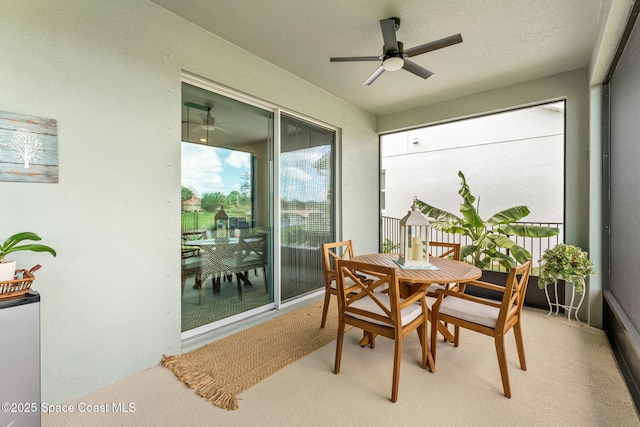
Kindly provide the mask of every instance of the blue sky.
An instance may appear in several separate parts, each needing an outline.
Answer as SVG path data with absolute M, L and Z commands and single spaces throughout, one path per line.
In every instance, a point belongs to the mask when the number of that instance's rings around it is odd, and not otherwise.
M 194 193 L 200 197 L 204 194 L 218 192 L 228 195 L 232 191 L 240 191 L 241 176 L 250 171 L 251 156 L 249 153 L 192 143 L 182 142 L 182 164 L 181 175 L 182 186 L 190 188 Z M 327 185 L 327 171 L 318 170 L 316 163 L 330 150 L 330 146 L 320 146 L 283 153 L 281 157 L 281 193 L 284 200 L 323 201 L 327 200 L 329 189 Z
M 231 191 L 240 191 L 241 176 L 250 171 L 250 161 L 251 155 L 248 153 L 192 143 L 182 142 L 182 159 L 181 178 L 182 186 L 188 187 L 197 195 L 201 197 L 204 193 L 220 192 L 227 196 Z

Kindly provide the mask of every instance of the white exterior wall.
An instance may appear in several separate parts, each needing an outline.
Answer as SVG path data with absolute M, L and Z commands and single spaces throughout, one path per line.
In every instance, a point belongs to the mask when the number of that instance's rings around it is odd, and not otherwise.
M 32 287 L 41 293 L 42 400 L 50 404 L 65 401 L 158 364 L 163 354 L 180 353 L 180 132 L 181 74 L 184 70 L 341 128 L 343 189 L 342 224 L 360 251 L 377 251 L 378 191 L 378 155 L 375 117 L 144 0 L 69 0 L 61 3 L 32 0 L 4 0 L 0 17 L 0 47 L 4 56 L 0 70 L 0 110 L 57 119 L 58 128 L 59 184 L 0 182 L 0 196 L 4 201 L 2 212 L 2 239 L 18 231 L 34 231 L 59 253 L 55 259 L 46 254 L 18 253 L 14 256 L 21 267 L 43 264 Z
M 386 203 L 382 215 L 397 218 L 405 216 L 414 196 L 431 205 L 458 215 L 461 198 L 458 194 L 461 181 L 457 174 L 462 170 L 473 195 L 479 200 L 479 211 L 482 218 L 487 219 L 496 212 L 521 204 L 529 207 L 531 214 L 522 220 L 534 222 L 563 222 L 564 166 L 564 112 L 540 106 L 443 124 L 381 136 L 381 169 L 385 171 L 386 183 L 385 193 Z

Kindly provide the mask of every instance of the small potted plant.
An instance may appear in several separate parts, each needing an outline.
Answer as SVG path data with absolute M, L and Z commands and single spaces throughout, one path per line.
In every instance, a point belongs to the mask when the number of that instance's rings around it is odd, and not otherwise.
M 15 275 L 16 267 L 16 261 L 10 261 L 5 259 L 5 256 L 11 253 L 19 251 L 50 252 L 55 258 L 56 254 L 54 249 L 46 245 L 30 243 L 19 245 L 21 242 L 28 241 L 38 241 L 42 240 L 39 236 L 32 232 L 22 232 L 10 236 L 0 247 L 0 282 L 13 280 Z
M 562 243 L 557 245 L 550 249 L 545 250 L 541 260 L 540 275 L 539 273 L 538 284 L 541 289 L 545 288 L 547 284 L 554 283 L 561 279 L 567 282 L 572 282 L 578 294 L 583 294 L 586 277 L 595 273 L 594 264 L 588 257 L 588 253 L 576 246 L 566 244 Z

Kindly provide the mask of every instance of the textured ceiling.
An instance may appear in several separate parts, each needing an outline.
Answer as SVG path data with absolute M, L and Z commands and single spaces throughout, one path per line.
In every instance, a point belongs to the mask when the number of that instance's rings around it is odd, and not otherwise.
M 600 9 L 608 1 L 592 0 L 420 0 L 276 0 L 272 1 L 178 0 L 151 0 L 156 4 L 349 102 L 375 114 L 391 113 L 579 68 L 589 67 L 598 32 Z M 328 62 L 331 56 L 373 56 L 381 54 L 383 44 L 379 21 L 396 15 L 402 20 L 397 36 L 406 49 L 457 33 L 462 33 L 463 43 L 413 57 L 414 62 L 432 71 L 435 75 L 424 80 L 404 70 L 383 73 L 371 86 L 361 86 L 378 66 L 377 62 Z

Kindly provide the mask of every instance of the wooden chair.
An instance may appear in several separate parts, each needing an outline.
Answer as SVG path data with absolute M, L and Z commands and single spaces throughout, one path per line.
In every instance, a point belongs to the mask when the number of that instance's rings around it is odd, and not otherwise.
M 461 245 L 458 243 L 440 242 L 430 241 L 429 245 L 433 254 L 429 256 L 436 256 L 440 258 L 449 258 L 457 261 L 461 261 Z M 452 284 L 444 284 L 434 283 L 429 286 L 427 290 L 427 296 L 433 297 L 437 297 L 436 291 L 440 289 L 449 289 Z
M 322 243 L 323 264 L 325 292 L 321 324 L 321 328 L 325 327 L 331 295 L 337 295 L 336 261 L 340 259 L 350 259 L 354 257 L 352 241 L 347 239 L 344 241 L 326 243 Z M 350 284 L 348 278 L 346 282 Z
M 428 349 L 427 332 L 427 310 L 424 290 L 413 293 L 405 299 L 400 298 L 400 290 L 395 268 L 381 266 L 342 259 L 337 259 L 337 283 L 339 314 L 339 321 L 334 372 L 338 374 L 340 370 L 342 350 L 344 341 L 345 325 L 351 325 L 373 335 L 379 335 L 395 340 L 391 402 L 397 402 L 403 339 L 415 329 L 418 333 L 422 347 L 421 367 L 426 368 L 428 363 L 430 367 L 434 366 Z M 388 293 L 383 293 L 376 290 L 383 286 L 388 289 Z
M 183 295 L 187 278 L 191 275 L 195 275 L 195 283 L 194 288 L 200 288 L 201 284 L 201 276 L 200 272 L 202 263 L 199 254 L 194 255 L 190 252 L 183 252 L 181 259 L 181 292 Z
M 511 394 L 504 341 L 504 337 L 509 330 L 513 328 L 521 370 L 527 370 L 521 326 L 521 312 L 528 283 L 531 266 L 531 259 L 522 265 L 511 269 L 505 287 L 480 281 L 475 281 L 464 284 L 475 286 L 499 292 L 503 295 L 500 301 L 495 301 L 477 297 L 454 290 L 439 290 L 437 302 L 432 306 L 431 321 L 431 348 L 435 364 L 436 356 L 436 329 L 439 321 L 445 321 L 455 326 L 454 339 L 454 346 L 458 347 L 460 327 L 484 334 L 494 338 L 497 355 L 505 396 L 510 398 Z
M 183 295 L 187 278 L 191 275 L 195 275 L 195 281 L 194 288 L 201 288 L 201 268 L 202 264 L 201 259 L 201 251 L 199 247 L 185 245 L 186 242 L 190 240 L 196 240 L 207 239 L 206 231 L 196 231 L 192 232 L 183 232 L 182 235 L 181 260 L 181 291 Z
M 202 240 L 207 238 L 207 231 L 205 230 L 198 230 L 194 231 L 182 232 L 182 237 L 184 243 L 184 241 L 193 240 Z
M 446 258 L 450 258 L 460 262 L 461 258 L 461 246 L 459 243 L 430 241 L 429 244 L 431 257 Z M 458 284 L 453 284 L 447 283 L 443 284 L 439 283 L 432 283 L 427 289 L 427 297 L 436 298 L 438 297 L 437 290 L 442 289 L 452 289 Z M 453 341 L 453 336 L 449 330 L 448 330 L 446 322 L 441 322 L 437 329 L 442 335 L 445 341 Z M 430 313 L 428 318 L 431 318 Z
M 248 271 L 253 270 L 262 269 L 265 291 L 268 292 L 268 284 L 266 267 L 268 262 L 267 253 L 268 255 L 267 236 L 265 233 L 256 233 L 245 236 L 240 235 L 234 256 L 222 260 L 225 274 L 235 273 L 236 276 L 239 299 L 242 300 L 242 283 L 244 282 L 245 286 L 253 286 L 249 279 Z
M 181 251 L 183 259 L 191 257 L 195 257 L 201 255 L 201 250 L 196 246 L 192 246 L 186 245 L 187 242 L 193 240 L 202 240 L 207 238 L 207 231 L 192 231 L 190 232 L 182 232 L 182 244 Z

